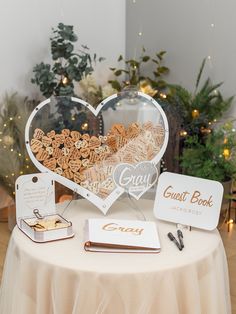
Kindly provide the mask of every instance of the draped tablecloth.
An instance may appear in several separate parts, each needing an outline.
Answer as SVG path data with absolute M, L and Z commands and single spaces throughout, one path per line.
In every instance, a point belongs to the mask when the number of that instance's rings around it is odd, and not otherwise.
M 78 200 L 72 202 L 64 213 L 65 217 L 72 221 L 75 234 L 74 238 L 40 244 L 34 243 L 16 227 L 13 232 L 10 240 L 5 263 L 0 296 L 0 314 L 7 314 L 114 314 L 149 314 L 153 313 L 164 314 L 218 314 L 231 313 L 227 262 L 223 245 L 219 234 L 217 230 L 211 232 L 194 229 L 191 231 L 183 230 L 185 248 L 180 252 L 168 238 L 166 233 L 171 232 L 176 233 L 176 225 L 156 220 L 153 216 L 153 202 L 149 200 L 140 200 L 138 204 L 147 219 L 156 221 L 161 243 L 161 252 L 157 254 L 115 253 L 104 253 L 86 252 L 83 247 L 84 222 L 86 218 L 104 218 L 102 213 L 86 200 Z M 108 212 L 107 217 L 117 219 L 136 219 L 141 217 L 138 212 L 134 210 L 124 201 L 117 201 Z M 58 207 L 59 211 L 63 209 L 64 204 Z

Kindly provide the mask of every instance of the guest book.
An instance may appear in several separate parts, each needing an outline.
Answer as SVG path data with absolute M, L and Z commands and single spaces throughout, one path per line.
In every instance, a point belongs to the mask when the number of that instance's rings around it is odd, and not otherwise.
M 161 250 L 160 243 L 156 223 L 150 221 L 128 220 L 106 219 L 87 219 L 85 225 L 85 242 L 84 247 L 86 251 L 103 252 L 122 252 L 151 253 L 157 253 Z

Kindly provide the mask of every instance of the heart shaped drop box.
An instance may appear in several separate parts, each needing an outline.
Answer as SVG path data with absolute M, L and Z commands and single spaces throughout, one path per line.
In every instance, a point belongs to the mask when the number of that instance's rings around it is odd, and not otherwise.
M 116 168 L 122 164 L 133 165 L 132 169 L 150 169 L 157 165 L 164 153 L 168 142 L 168 125 L 166 116 L 162 108 L 152 97 L 137 91 L 126 91 L 111 96 L 100 103 L 96 109 L 86 102 L 78 98 L 72 97 L 53 97 L 44 101 L 37 106 L 31 114 L 26 124 L 25 137 L 27 151 L 34 165 L 42 172 L 49 172 L 56 181 L 71 189 L 94 204 L 105 214 L 114 202 L 126 191 L 132 190 L 131 194 L 137 198 L 141 197 L 155 182 L 158 174 L 154 175 L 147 183 L 141 177 L 137 180 L 129 180 L 128 188 L 117 183 L 113 176 Z M 132 176 L 139 175 L 136 170 Z M 146 165 L 150 162 L 150 167 Z

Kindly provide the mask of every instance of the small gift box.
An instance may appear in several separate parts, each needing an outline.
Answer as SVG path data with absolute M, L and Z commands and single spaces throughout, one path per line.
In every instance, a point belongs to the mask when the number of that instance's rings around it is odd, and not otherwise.
M 36 242 L 45 242 L 68 238 L 73 237 L 72 223 L 60 215 L 56 213 L 55 198 L 55 189 L 54 182 L 49 174 L 45 173 L 40 173 L 38 174 L 32 174 L 20 176 L 16 181 L 16 210 L 17 224 L 20 230 L 26 234 L 30 239 Z

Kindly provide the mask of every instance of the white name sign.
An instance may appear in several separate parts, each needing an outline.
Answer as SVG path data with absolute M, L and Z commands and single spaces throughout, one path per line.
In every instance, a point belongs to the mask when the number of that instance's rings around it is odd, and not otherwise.
M 223 187 L 220 182 L 204 179 L 189 176 L 166 172 L 165 172 L 160 175 L 158 182 L 157 190 L 154 207 L 154 215 L 159 219 L 182 224 L 208 230 L 214 230 L 218 224 L 223 194 Z

